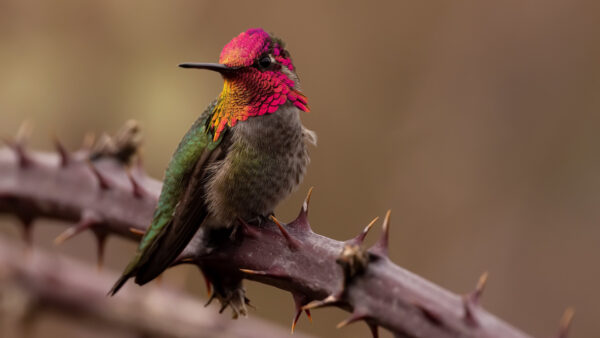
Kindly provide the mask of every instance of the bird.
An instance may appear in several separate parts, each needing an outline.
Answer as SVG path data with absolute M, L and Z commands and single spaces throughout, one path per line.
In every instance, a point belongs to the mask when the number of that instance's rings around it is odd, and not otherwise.
M 178 65 L 183 68 L 209 70 L 219 73 L 224 81 L 223 89 L 193 124 L 179 143 L 166 169 L 160 197 L 151 222 L 140 243 L 134 256 L 108 294 L 113 295 L 132 277 L 137 285 L 143 285 L 157 277 L 170 266 L 201 227 L 208 229 L 234 229 L 242 222 L 260 222 L 273 214 L 275 207 L 301 183 L 309 163 L 308 144 L 316 144 L 316 134 L 302 125 L 300 114 L 309 111 L 307 98 L 302 92 L 295 67 L 283 41 L 259 27 L 242 32 L 225 45 L 220 54 L 219 63 L 185 63 Z

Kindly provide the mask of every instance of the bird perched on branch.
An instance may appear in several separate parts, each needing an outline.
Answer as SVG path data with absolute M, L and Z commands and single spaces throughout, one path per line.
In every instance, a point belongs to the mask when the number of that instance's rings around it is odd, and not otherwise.
M 316 143 L 316 134 L 302 126 L 299 113 L 309 111 L 306 97 L 302 94 L 295 68 L 283 42 L 260 29 L 250 29 L 231 40 L 222 50 L 218 63 L 184 63 L 179 67 L 211 70 L 220 73 L 224 80 L 224 85 L 221 93 L 195 122 L 180 142 L 167 168 L 161 195 L 150 226 L 140 243 L 136 254 L 110 292 L 113 296 L 129 278 L 135 277 L 135 283 L 142 285 L 155 278 L 171 265 L 200 227 L 217 228 L 230 228 L 236 225 L 239 219 L 250 222 L 264 218 L 271 214 L 279 202 L 288 196 L 301 181 L 309 161 L 306 143 Z

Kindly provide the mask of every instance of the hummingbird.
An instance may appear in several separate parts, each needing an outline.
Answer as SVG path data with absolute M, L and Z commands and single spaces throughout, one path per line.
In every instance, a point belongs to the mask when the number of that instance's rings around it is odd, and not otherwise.
M 309 112 L 306 96 L 302 93 L 296 70 L 282 40 L 269 34 L 259 27 L 243 32 L 226 44 L 220 54 L 219 63 L 182 63 L 179 67 L 215 71 L 223 77 L 224 85 L 220 94 L 197 119 L 180 142 L 167 167 L 161 193 L 151 224 L 141 240 L 135 255 L 109 293 L 113 295 L 132 277 L 138 285 L 142 285 L 154 279 L 170 266 L 191 240 L 201 226 L 211 230 L 236 227 L 241 220 L 249 222 L 260 221 L 271 215 L 278 203 L 287 197 L 301 182 L 309 162 L 307 144 L 316 144 L 316 134 L 303 126 L 300 117 L 301 112 Z

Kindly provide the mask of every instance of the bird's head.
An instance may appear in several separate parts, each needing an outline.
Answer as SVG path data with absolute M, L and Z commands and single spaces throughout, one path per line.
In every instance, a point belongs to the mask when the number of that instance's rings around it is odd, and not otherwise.
M 217 140 L 222 132 L 227 127 L 232 127 L 239 121 L 244 121 L 250 118 L 276 112 L 278 108 L 288 102 L 303 111 L 309 111 L 306 98 L 300 91 L 298 79 L 290 55 L 281 40 L 271 36 L 261 28 L 247 30 L 231 40 L 223 49 L 220 55 L 219 63 L 183 63 L 180 67 L 212 70 L 220 73 L 224 79 L 224 87 L 222 91 L 210 124 L 210 128 L 214 133 L 214 139 Z

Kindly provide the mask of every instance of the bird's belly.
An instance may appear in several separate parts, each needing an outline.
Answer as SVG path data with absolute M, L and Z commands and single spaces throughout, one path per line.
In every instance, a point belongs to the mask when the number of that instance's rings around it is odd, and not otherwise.
M 220 165 L 214 169 L 213 175 L 207 184 L 209 210 L 216 219 L 219 226 L 230 226 L 239 217 L 245 220 L 251 220 L 259 216 L 266 216 L 271 213 L 280 201 L 287 197 L 300 182 L 305 172 L 308 161 L 308 156 L 303 142 L 300 140 L 299 144 L 292 145 L 285 151 L 270 152 L 243 145 L 233 145 L 232 150 Z

